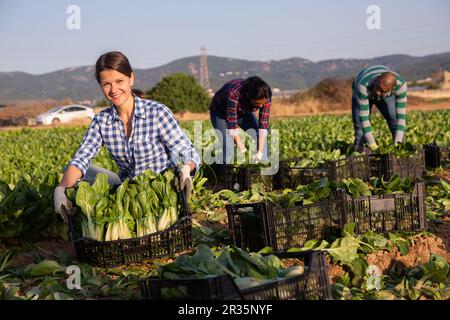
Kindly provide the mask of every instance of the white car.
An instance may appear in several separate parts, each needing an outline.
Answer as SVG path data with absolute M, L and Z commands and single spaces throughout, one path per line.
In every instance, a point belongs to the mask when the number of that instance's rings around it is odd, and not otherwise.
M 59 106 L 52 109 L 36 117 L 36 124 L 41 124 L 48 125 L 61 123 L 65 123 L 69 122 L 73 120 L 82 120 L 86 119 L 92 120 L 95 115 L 95 113 L 92 108 L 80 105 L 69 105 L 65 106 Z

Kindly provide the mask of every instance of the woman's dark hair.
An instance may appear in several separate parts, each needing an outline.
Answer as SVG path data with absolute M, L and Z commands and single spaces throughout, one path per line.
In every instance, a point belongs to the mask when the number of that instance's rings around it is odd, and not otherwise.
M 132 93 L 142 99 L 143 99 L 145 94 L 144 93 L 142 90 L 133 88 L 132 91 Z
M 270 86 L 258 76 L 254 76 L 247 78 L 244 82 L 242 87 L 241 92 L 245 98 L 254 100 L 264 98 L 268 99 L 270 101 L 272 96 L 272 92 Z
M 96 63 L 95 70 L 95 76 L 98 83 L 100 83 L 100 72 L 107 70 L 114 70 L 119 72 L 129 77 L 131 77 L 133 71 L 131 66 L 126 56 L 120 52 L 115 51 L 111 51 L 104 54 L 99 57 Z

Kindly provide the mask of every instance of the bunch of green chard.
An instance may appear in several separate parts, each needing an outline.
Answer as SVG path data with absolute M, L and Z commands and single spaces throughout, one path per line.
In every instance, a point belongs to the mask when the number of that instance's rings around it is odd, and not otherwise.
M 360 179 L 356 178 L 350 178 L 342 180 L 341 185 L 349 194 L 355 197 L 365 196 L 380 195 L 386 195 L 398 193 L 409 193 L 413 191 L 414 185 L 413 181 L 409 178 L 401 178 L 397 175 L 393 175 L 390 180 L 386 181 L 382 178 L 372 177 L 367 183 Z
M 147 171 L 131 180 L 127 178 L 117 189 L 110 188 L 106 174 L 98 174 L 92 187 L 88 182 L 80 182 L 77 190 L 73 189 L 68 189 L 68 195 L 81 210 L 82 214 L 81 221 L 81 231 L 83 236 L 100 241 L 110 241 L 144 236 L 167 228 L 178 220 L 178 194 L 175 188 L 175 174 L 169 170 L 162 174 L 156 175 L 152 171 Z
M 416 146 L 414 145 L 410 142 L 405 142 L 407 143 L 401 143 L 396 146 L 391 143 L 387 144 L 381 144 L 380 148 L 375 151 L 376 154 L 386 154 L 393 153 L 395 154 L 397 158 L 406 158 L 415 156 L 421 148 L 420 146 Z
M 137 226 L 138 236 L 142 236 L 147 234 L 166 229 L 178 220 L 178 195 L 174 185 L 175 174 L 171 171 L 166 171 L 164 174 L 154 175 L 151 171 L 147 171 L 134 179 L 135 184 L 128 188 L 128 193 L 131 199 L 131 211 L 133 216 L 137 222 Z
M 292 206 L 296 204 L 308 204 L 315 203 L 329 197 L 332 191 L 336 190 L 337 184 L 329 180 L 326 177 L 307 185 L 300 185 L 293 189 L 286 189 L 279 191 L 265 192 L 263 184 L 253 184 L 249 190 L 244 191 L 237 193 L 227 189 L 222 190 L 209 197 L 211 203 L 221 204 L 226 203 L 244 203 L 253 202 L 270 201 L 277 205 L 284 206 Z
M 439 183 L 427 186 L 426 198 L 425 199 L 427 207 L 427 216 L 432 219 L 438 219 L 450 215 L 450 184 L 444 180 L 440 179 Z
M 249 190 L 238 193 L 225 189 L 218 192 L 212 195 L 208 196 L 209 203 L 218 206 L 228 203 L 232 203 L 236 204 L 252 202 L 269 201 L 278 206 L 287 207 L 292 207 L 296 205 L 302 205 L 313 204 L 330 198 L 334 192 L 339 188 L 343 188 L 346 192 L 355 197 L 363 196 L 382 195 L 387 195 L 397 193 L 409 193 L 413 191 L 414 187 L 413 181 L 409 178 L 401 178 L 396 175 L 386 182 L 384 179 L 373 177 L 367 183 L 360 179 L 356 178 L 343 179 L 340 184 L 329 180 L 328 178 L 324 177 L 307 185 L 299 185 L 294 189 L 285 189 L 281 191 L 265 192 L 263 186 L 259 184 L 254 184 Z
M 316 203 L 325 199 L 329 198 L 332 192 L 336 190 L 338 186 L 335 182 L 331 181 L 325 177 L 306 185 L 301 185 L 297 186 L 294 190 L 288 189 L 283 190 L 282 194 L 272 198 L 272 202 L 280 206 L 288 207 L 292 207 L 296 205 L 304 205 Z
M 207 199 L 208 203 L 216 207 L 220 207 L 227 203 L 243 203 L 264 201 L 270 199 L 274 196 L 275 192 L 266 192 L 263 183 L 254 183 L 249 190 L 242 191 L 237 193 L 233 191 L 228 189 L 224 189 L 220 191 L 213 194 L 208 195 Z
M 228 274 L 233 278 L 238 287 L 242 289 L 278 279 L 301 275 L 305 271 L 305 267 L 301 266 L 295 266 L 286 268 L 282 260 L 274 255 L 270 255 L 264 256 L 260 253 L 249 253 L 235 246 L 229 246 L 219 249 L 212 249 L 206 245 L 202 244 L 196 248 L 196 252 L 191 255 L 185 255 L 177 257 L 176 261 L 172 263 L 160 266 L 158 272 L 159 277 L 165 279 L 202 278 L 209 276 Z
M 333 161 L 345 159 L 346 155 L 341 153 L 340 149 L 336 149 L 332 151 L 309 150 L 300 153 L 299 157 L 288 161 L 288 166 L 292 168 L 317 168 L 325 166 L 329 161 Z
M 291 207 L 295 205 L 316 203 L 330 197 L 331 193 L 337 189 L 338 185 L 334 182 L 325 177 L 306 185 L 299 185 L 294 189 L 286 189 L 279 191 L 265 192 L 263 184 L 253 184 L 251 189 L 237 193 L 227 189 L 222 190 L 209 197 L 210 203 L 215 204 L 232 203 L 236 204 L 241 203 L 269 201 L 279 206 L 284 206 Z
M 110 204 L 115 198 L 115 194 L 110 193 L 110 187 L 108 183 L 108 179 L 106 174 L 99 174 L 92 186 L 88 183 L 83 181 L 78 184 L 78 189 L 71 188 L 67 190 L 68 198 L 80 208 L 82 213 L 81 220 L 81 231 L 83 236 L 97 240 L 103 241 L 104 237 L 104 230 L 113 213 Z

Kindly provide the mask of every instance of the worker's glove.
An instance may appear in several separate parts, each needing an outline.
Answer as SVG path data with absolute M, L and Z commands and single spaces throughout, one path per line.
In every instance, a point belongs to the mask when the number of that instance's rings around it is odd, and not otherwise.
M 190 175 L 191 170 L 189 165 L 183 165 L 180 171 L 180 190 L 185 192 L 186 198 L 189 199 L 191 195 L 191 193 L 193 189 L 193 183 L 192 179 Z
M 59 186 L 55 188 L 54 194 L 54 198 L 55 212 L 59 214 L 63 219 L 65 223 L 68 223 L 68 215 L 70 215 L 72 211 L 72 204 L 65 194 L 65 187 L 61 186 Z
M 263 153 L 259 151 L 258 151 L 256 155 L 253 158 L 254 163 L 256 163 L 256 164 L 261 162 L 262 161 Z
M 379 148 L 377 144 L 375 143 L 371 144 L 368 145 L 368 146 L 371 151 L 375 151 Z

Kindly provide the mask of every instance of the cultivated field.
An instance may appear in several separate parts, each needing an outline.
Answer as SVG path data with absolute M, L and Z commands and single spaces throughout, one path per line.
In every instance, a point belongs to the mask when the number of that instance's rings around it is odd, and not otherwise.
M 157 263 L 172 263 L 174 256 L 113 268 L 93 268 L 88 264 L 80 264 L 68 235 L 68 227 L 53 210 L 53 190 L 61 178 L 63 169 L 76 150 L 86 130 L 86 124 L 81 126 L 61 126 L 57 128 L 24 128 L 0 132 L 0 258 L 0 298 L 7 299 L 135 299 L 139 298 L 138 280 L 157 273 Z M 450 261 L 449 225 L 450 221 L 449 207 L 450 187 L 444 180 L 449 178 L 448 168 L 427 172 L 420 180 L 426 183 L 428 194 L 426 200 L 428 224 L 427 230 L 415 232 L 366 233 L 362 235 L 352 233 L 351 228 L 338 239 L 327 239 L 328 242 L 315 241 L 304 244 L 316 250 L 320 247 L 328 253 L 328 273 L 334 299 L 450 299 L 448 265 Z M 318 163 L 335 159 L 343 159 L 353 139 L 352 118 L 348 115 L 322 115 L 274 120 L 271 127 L 280 131 L 280 159 L 299 157 Z M 241 203 L 271 199 L 281 193 L 289 195 L 292 189 L 269 194 L 258 186 L 249 191 L 238 193 L 230 191 L 214 193 L 201 185 L 201 177 L 197 176 L 194 194 L 190 202 L 193 215 L 193 235 L 194 247 L 201 244 L 222 247 L 231 244 L 225 205 L 237 201 Z M 442 146 L 450 146 L 450 110 L 421 112 L 417 111 L 409 112 L 406 140 L 415 146 L 434 142 Z M 65 267 L 74 264 L 83 268 L 82 290 L 70 290 L 65 287 Z M 389 148 L 391 138 L 386 124 L 379 114 L 375 114 L 372 121 L 376 136 L 381 148 Z M 368 288 L 366 270 L 369 265 L 377 265 L 384 276 L 379 289 Z M 102 149 L 93 162 L 110 170 L 118 172 L 106 149 Z M 194 122 L 182 122 L 182 127 L 193 137 Z M 208 147 L 210 141 L 200 139 L 199 150 Z M 295 195 L 305 197 L 304 189 L 300 186 Z M 203 121 L 203 131 L 212 127 L 209 121 Z

